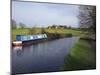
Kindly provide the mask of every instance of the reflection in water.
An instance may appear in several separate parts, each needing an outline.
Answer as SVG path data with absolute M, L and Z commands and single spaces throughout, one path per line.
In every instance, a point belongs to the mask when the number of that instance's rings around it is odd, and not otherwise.
M 14 48 L 12 50 L 12 73 L 18 73 L 16 74 L 23 73 L 28 73 L 43 72 L 47 72 L 60 71 L 60 68 L 61 66 L 64 62 L 64 57 L 68 54 L 70 50 L 73 46 L 74 44 L 78 39 L 78 37 L 72 37 L 70 38 L 66 38 L 50 41 L 46 42 L 33 45 L 29 46 L 26 46 Z
M 22 50 L 22 46 L 16 46 L 12 48 L 14 49 L 12 50 Z
M 14 53 L 15 54 L 18 56 L 22 56 L 23 55 L 23 51 L 22 46 L 15 46 L 17 47 L 13 47 Z

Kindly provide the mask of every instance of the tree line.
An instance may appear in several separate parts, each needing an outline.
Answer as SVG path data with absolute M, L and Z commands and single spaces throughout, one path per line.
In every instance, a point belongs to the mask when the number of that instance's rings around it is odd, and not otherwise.
M 12 24 L 12 29 L 23 28 L 28 28 L 25 24 L 20 22 L 18 25 L 15 20 L 12 19 L 12 23 L 11 26 Z M 73 28 L 73 27 L 65 25 L 52 25 L 44 28 L 53 29 L 51 28 L 56 29 L 69 29 Z M 36 26 L 33 27 L 30 29 L 35 28 L 40 28 L 38 27 L 34 27 Z M 41 28 L 43 28 L 42 26 Z M 18 26 L 19 26 L 19 27 L 18 28 Z
M 18 25 L 15 20 L 12 19 L 11 21 L 11 25 L 12 29 L 23 28 L 27 28 L 27 27 L 24 23 L 20 22 Z

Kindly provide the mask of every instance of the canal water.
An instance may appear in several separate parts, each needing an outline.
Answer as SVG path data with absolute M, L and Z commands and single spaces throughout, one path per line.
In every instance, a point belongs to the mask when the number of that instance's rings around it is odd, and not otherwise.
M 64 57 L 69 53 L 71 48 L 73 47 L 75 43 L 78 39 L 78 37 L 71 37 L 69 38 L 65 38 L 54 40 L 41 43 L 33 45 L 20 47 L 13 47 L 11 51 L 11 72 L 14 74 L 32 73 L 48 72 L 53 72 L 60 71 L 61 66 L 64 64 Z

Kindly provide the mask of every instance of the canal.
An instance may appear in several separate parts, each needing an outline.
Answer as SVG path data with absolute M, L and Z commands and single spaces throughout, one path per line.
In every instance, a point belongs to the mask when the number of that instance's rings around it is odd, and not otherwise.
M 14 74 L 32 73 L 48 72 L 53 72 L 60 71 L 60 67 L 63 65 L 64 61 L 64 57 L 69 53 L 71 48 L 73 47 L 75 43 L 78 39 L 78 37 L 67 37 L 69 38 L 65 38 L 49 41 L 33 45 L 20 47 L 13 47 L 11 51 L 11 72 Z

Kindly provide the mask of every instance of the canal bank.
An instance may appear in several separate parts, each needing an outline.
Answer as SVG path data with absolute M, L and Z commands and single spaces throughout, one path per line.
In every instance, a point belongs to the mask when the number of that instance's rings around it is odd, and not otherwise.
M 95 49 L 97 48 L 93 47 L 97 45 L 96 44 L 94 40 L 87 40 L 79 39 L 78 41 L 71 50 L 69 55 L 66 55 L 64 62 L 64 63 L 61 68 L 61 70 L 67 71 L 80 70 L 97 69 L 96 68 L 96 50 Z

